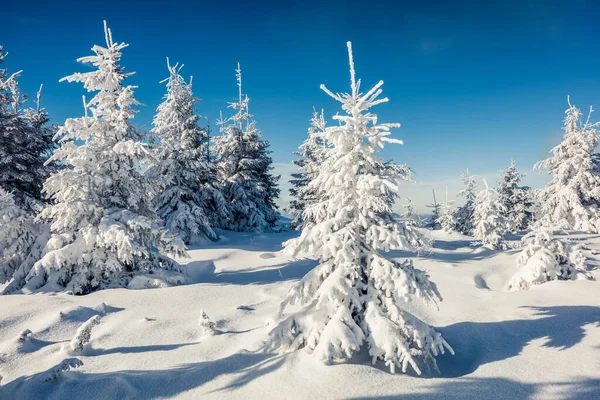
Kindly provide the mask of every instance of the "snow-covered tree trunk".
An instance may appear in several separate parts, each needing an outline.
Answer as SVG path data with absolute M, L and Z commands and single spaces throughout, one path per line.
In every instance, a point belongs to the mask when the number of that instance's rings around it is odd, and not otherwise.
M 585 123 L 581 122 L 582 112 L 569 102 L 569 107 L 566 111 L 566 117 L 564 123 L 564 141 L 551 150 L 551 157 L 537 164 L 535 168 L 547 170 L 551 174 L 551 178 L 542 191 L 538 191 L 538 199 L 540 203 L 540 211 L 537 225 L 552 229 L 578 230 L 595 233 L 600 232 L 600 175 L 596 169 L 592 155 L 598 143 L 597 125 L 589 122 L 589 116 Z
M 229 119 L 220 121 L 222 135 L 215 138 L 215 152 L 217 156 L 219 177 L 222 183 L 223 192 L 230 207 L 231 219 L 224 224 L 224 228 L 236 231 L 249 231 L 262 232 L 273 228 L 279 216 L 275 202 L 279 194 L 277 183 L 279 176 L 272 175 L 272 160 L 269 156 L 269 142 L 260 139 L 261 135 L 248 111 L 249 98 L 242 93 L 241 70 L 239 64 L 236 73 L 239 91 L 238 101 L 228 105 L 238 112 Z
M 392 219 L 390 200 L 394 198 L 401 182 L 410 179 L 406 174 L 408 169 L 389 168 L 376 154 L 387 143 L 403 143 L 388 137 L 390 129 L 400 125 L 379 123 L 376 115 L 369 113 L 371 107 L 387 101 L 387 97 L 380 99 L 382 80 L 364 95 L 359 92 L 360 81 L 356 81 L 350 42 L 348 44 L 352 90 L 350 94 L 334 94 L 321 84 L 323 91 L 342 104 L 343 114 L 333 117 L 340 123 L 327 129 L 320 134 L 328 144 L 325 157 L 318 174 L 306 185 L 318 194 L 318 200 L 308 205 L 304 212 L 310 222 L 304 226 L 301 236 L 286 243 L 286 250 L 298 255 L 319 259 L 319 264 L 291 289 L 281 307 L 298 304 L 304 307 L 289 316 L 270 332 L 267 344 L 268 349 L 293 350 L 305 347 L 313 351 L 314 355 L 325 362 L 348 359 L 363 346 L 367 346 L 374 362 L 382 359 L 393 372 L 397 366 L 406 371 L 409 365 L 419 374 L 424 365 L 436 368 L 435 356 L 446 348 L 451 350 L 439 333 L 403 308 L 404 304 L 416 297 L 428 303 L 434 303 L 441 298 L 435 284 L 429 281 L 427 273 L 414 268 L 411 260 L 399 262 L 387 258 L 382 252 L 394 248 L 414 249 L 403 225 Z
M 81 82 L 88 92 L 97 92 L 89 102 L 84 99 L 85 116 L 68 119 L 56 135 L 60 144 L 50 161 L 60 160 L 66 167 L 50 175 L 44 185 L 44 191 L 53 202 L 40 213 L 40 218 L 50 223 L 52 235 L 48 243 L 45 255 L 34 266 L 27 276 L 27 287 L 33 290 L 44 285 L 57 290 L 69 289 L 76 295 L 107 287 L 124 287 L 136 273 L 151 273 L 158 269 L 179 270 L 178 264 L 165 255 L 186 256 L 185 247 L 181 239 L 165 230 L 162 222 L 157 216 L 148 197 L 150 185 L 140 172 L 141 166 L 149 156 L 148 146 L 129 122 L 135 113 L 132 107 L 138 104 L 133 95 L 133 86 L 124 86 L 123 81 L 132 73 L 125 73 L 119 63 L 122 49 L 128 44 L 113 42 L 112 34 L 105 24 L 106 47 L 97 45 L 92 48 L 94 55 L 80 58 L 80 62 L 93 65 L 94 69 L 84 73 L 77 73 L 62 79 L 71 82 Z
M 193 96 L 191 83 L 187 83 L 179 73 L 181 67 L 171 65 L 167 62 L 170 77 L 166 79 L 167 92 L 154 117 L 152 133 L 159 140 L 154 150 L 155 160 L 145 175 L 155 184 L 155 196 L 153 202 L 167 229 L 180 235 L 185 243 L 189 244 L 193 236 L 198 235 L 213 240 L 217 238 L 212 226 L 219 220 L 226 220 L 230 217 L 225 199 L 218 187 L 215 168 L 206 158 L 206 132 L 198 126 L 198 116 L 194 114 L 194 106 L 200 100 Z

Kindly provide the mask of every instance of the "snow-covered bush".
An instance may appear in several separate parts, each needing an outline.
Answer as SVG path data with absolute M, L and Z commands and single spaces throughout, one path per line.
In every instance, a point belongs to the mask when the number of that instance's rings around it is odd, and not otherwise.
M 465 197 L 465 204 L 457 209 L 455 213 L 456 227 L 456 231 L 466 235 L 473 235 L 474 225 L 474 211 L 475 201 L 477 194 L 477 187 L 475 179 L 475 176 L 469 174 L 468 168 L 461 176 L 466 187 L 458 193 L 458 197 Z
M 314 111 L 310 126 L 308 130 L 308 137 L 294 154 L 298 155 L 300 158 L 292 161 L 298 168 L 298 172 L 291 174 L 292 178 L 290 181 L 291 187 L 289 190 L 292 199 L 289 206 L 293 218 L 290 224 L 291 229 L 301 229 L 305 223 L 303 219 L 303 212 L 307 205 L 315 200 L 315 193 L 307 187 L 308 183 L 317 175 L 325 154 L 322 133 L 326 127 L 326 123 L 323 110 L 320 112 Z
M 511 160 L 511 163 L 508 169 L 501 172 L 498 190 L 499 200 L 504 206 L 504 211 L 502 216 L 506 224 L 507 231 L 515 233 L 527 229 L 532 219 L 532 192 L 530 186 L 519 186 L 521 179 L 526 175 L 517 171 L 515 160 Z
M 229 216 L 226 202 L 218 187 L 215 168 L 205 157 L 206 132 L 198 126 L 199 116 L 194 114 L 194 107 L 200 100 L 193 96 L 191 82 L 188 84 L 180 74 L 181 67 L 177 65 L 171 66 L 167 60 L 169 76 L 166 80 L 167 92 L 154 117 L 152 133 L 159 141 L 154 150 L 156 161 L 150 166 L 146 176 L 155 186 L 153 203 L 164 222 L 167 229 L 180 235 L 185 243 L 189 244 L 193 235 L 197 235 L 214 240 L 217 236 L 212 227 L 221 220 L 227 220 Z
M 69 348 L 71 352 L 77 353 L 81 353 L 85 345 L 90 342 L 91 334 L 93 327 L 99 324 L 102 318 L 98 315 L 95 315 L 82 324 L 77 330 L 75 335 L 72 339 L 69 344 Z
M 35 262 L 39 260 L 49 237 L 49 226 L 41 222 L 35 221 L 34 216 L 17 206 L 13 195 L 0 188 L 0 283 L 10 283 L 2 290 L 2 294 L 7 294 L 20 289 L 25 285 L 25 279 Z
M 435 284 L 429 280 L 427 273 L 414 268 L 411 259 L 400 262 L 387 258 L 382 252 L 395 248 L 414 249 L 406 227 L 392 219 L 390 199 L 397 195 L 398 185 L 409 178 L 406 174 L 407 169 L 388 168 L 376 154 L 387 143 L 403 143 L 388 137 L 391 129 L 399 124 L 379 123 L 376 115 L 370 112 L 371 107 L 386 102 L 388 98 L 380 98 L 382 80 L 365 94 L 359 92 L 360 81 L 356 81 L 351 46 L 348 42 L 350 60 L 351 94 L 334 94 L 322 84 L 321 89 L 342 104 L 343 113 L 333 117 L 339 123 L 327 128 L 322 134 L 328 144 L 326 157 L 318 173 L 308 186 L 318 194 L 318 200 L 308 205 L 304 212 L 312 222 L 305 225 L 299 238 L 286 242 L 286 250 L 296 255 L 319 259 L 319 264 L 291 289 L 281 308 L 282 313 L 288 305 L 302 304 L 302 309 L 285 318 L 270 333 L 265 347 L 285 351 L 308 347 L 317 358 L 325 362 L 348 359 L 366 345 L 373 362 L 382 359 L 392 372 L 398 367 L 405 372 L 409 365 L 419 374 L 425 366 L 437 369 L 434 357 L 446 348 L 452 351 L 439 333 L 405 309 L 404 305 L 415 297 L 432 304 L 441 299 Z
M 592 276 L 586 271 L 586 259 L 579 245 L 575 245 L 564 239 L 555 237 L 552 231 L 546 230 L 537 230 L 526 235 L 522 240 L 525 246 L 517 260 L 517 265 L 520 269 L 508 282 L 507 289 L 511 291 L 525 290 L 534 285 L 538 285 L 551 280 L 572 280 L 580 278 L 587 278 L 591 280 Z
M 600 232 L 600 175 L 596 169 L 592 155 L 598 143 L 598 137 L 597 124 L 589 123 L 589 116 L 585 123 L 581 122 L 582 112 L 578 109 L 569 102 L 569 107 L 566 111 L 566 117 L 564 121 L 564 141 L 551 150 L 552 156 L 538 163 L 535 168 L 547 170 L 551 174 L 551 179 L 542 190 L 538 192 L 538 199 L 540 203 L 540 210 L 537 222 L 538 226 L 554 229 L 578 230 L 588 232 L 596 233 Z
M 55 366 L 44 372 L 39 375 L 37 379 L 43 382 L 49 382 L 54 381 L 60 379 L 64 377 L 64 373 L 76 368 L 83 366 L 83 362 L 77 358 L 69 358 L 65 359 Z
M 474 205 L 474 237 L 484 245 L 497 249 L 505 249 L 506 246 L 503 240 L 503 236 L 506 231 L 506 225 L 502 217 L 505 212 L 504 205 L 498 200 L 498 194 L 495 190 L 488 187 L 487 183 L 484 179 L 485 187 L 477 196 Z
M 273 228 L 279 216 L 275 202 L 280 193 L 277 184 L 279 177 L 272 175 L 272 160 L 269 154 L 269 142 L 261 139 L 261 135 L 250 115 L 248 110 L 249 98 L 242 93 L 242 77 L 239 63 L 236 72 L 238 88 L 238 101 L 228 105 L 237 112 L 229 119 L 220 121 L 222 135 L 215 137 L 214 151 L 218 160 L 218 171 L 224 196 L 229 204 L 231 214 L 231 218 L 223 223 L 223 228 L 236 231 L 249 231 L 262 232 Z
M 27 277 L 27 288 L 33 290 L 45 285 L 52 290 L 70 289 L 74 294 L 82 294 L 107 287 L 125 287 L 134 275 L 163 269 L 178 270 L 180 266 L 166 255 L 186 256 L 185 247 L 181 239 L 165 230 L 163 224 L 154 211 L 148 195 L 151 191 L 149 182 L 139 172 L 149 156 L 148 146 L 129 121 L 135 114 L 134 106 L 138 104 L 133 95 L 133 86 L 124 86 L 124 80 L 132 73 L 126 73 L 119 64 L 122 49 L 128 44 L 113 42 L 112 34 L 105 24 L 106 47 L 97 45 L 92 48 L 94 55 L 78 59 L 85 64 L 91 64 L 95 69 L 84 73 L 77 73 L 62 79 L 71 82 L 81 82 L 88 91 L 97 92 L 91 100 L 84 100 L 85 116 L 67 119 L 56 135 L 60 145 L 50 160 L 60 160 L 66 167 L 50 175 L 44 185 L 44 191 L 52 201 L 40 214 L 41 219 L 49 222 L 52 234 L 43 257 L 33 267 Z

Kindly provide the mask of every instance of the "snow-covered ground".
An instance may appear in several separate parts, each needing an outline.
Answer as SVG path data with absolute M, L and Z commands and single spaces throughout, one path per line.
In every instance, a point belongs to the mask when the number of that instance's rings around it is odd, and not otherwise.
M 289 232 L 258 235 L 226 232 L 218 244 L 191 246 L 191 259 L 183 261 L 194 284 L 160 289 L 132 290 L 106 290 L 83 296 L 60 294 L 7 295 L 0 298 L 0 399 L 199 398 L 276 398 L 280 399 L 335 398 L 392 398 L 563 399 L 600 398 L 600 281 L 553 281 L 524 292 L 504 292 L 505 281 L 516 271 L 516 251 L 499 252 L 472 246 L 469 237 L 433 231 L 436 242 L 432 254 L 414 258 L 417 268 L 428 269 L 444 298 L 438 310 L 412 305 L 414 313 L 438 328 L 457 353 L 438 357 L 441 376 L 393 375 L 382 365 L 371 366 L 369 356 L 360 353 L 350 363 L 325 366 L 303 351 L 282 355 L 266 353 L 261 349 L 279 308 L 279 303 L 292 284 L 316 264 L 307 260 L 294 261 L 279 253 L 282 242 L 296 234 Z M 94 315 L 102 316 L 100 324 L 93 329 L 90 343 L 80 355 L 71 353 L 66 348 L 80 325 Z M 49 369 L 74 356 L 84 365 L 47 382 Z M 218 334 L 203 337 L 198 323 L 203 309 L 216 325 Z M 600 251 L 600 235 L 580 236 L 591 249 Z M 33 332 L 22 344 L 17 339 L 26 328 Z M 591 251 L 589 263 L 597 264 Z M 397 252 L 393 255 L 402 258 L 407 255 Z

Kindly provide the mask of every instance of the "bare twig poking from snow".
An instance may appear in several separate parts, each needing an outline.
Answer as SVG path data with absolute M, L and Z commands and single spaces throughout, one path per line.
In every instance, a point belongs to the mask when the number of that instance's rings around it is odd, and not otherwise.
M 25 329 L 25 330 L 21 332 L 17 338 L 17 342 L 22 344 L 29 340 L 32 334 L 32 331 L 28 329 Z
M 82 366 L 83 362 L 76 358 L 69 358 L 64 360 L 57 365 L 51 368 L 45 372 L 40 375 L 40 379 L 44 382 L 49 382 L 60 379 L 64 376 L 64 372 L 66 372 L 73 368 L 77 368 Z
M 71 341 L 69 345 L 70 350 L 76 353 L 80 353 L 83 349 L 84 345 L 90 342 L 92 328 L 100 323 L 101 318 L 98 314 L 89 319 L 79 327 L 75 335 Z
M 200 320 L 199 322 L 201 333 L 203 336 L 210 335 L 214 335 L 216 332 L 216 326 L 214 322 L 210 320 L 210 319 L 206 313 L 202 309 L 201 314 Z

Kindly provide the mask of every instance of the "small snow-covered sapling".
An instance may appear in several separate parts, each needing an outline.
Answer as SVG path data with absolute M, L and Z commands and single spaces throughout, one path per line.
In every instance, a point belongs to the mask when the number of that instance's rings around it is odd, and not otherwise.
M 82 324 L 78 329 L 75 335 L 69 344 L 70 350 L 76 353 L 80 353 L 83 349 L 84 345 L 90 342 L 92 328 L 100 323 L 101 318 L 99 315 L 95 315 Z
M 64 372 L 66 372 L 73 368 L 77 368 L 82 366 L 83 362 L 76 358 L 70 358 L 62 360 L 58 365 L 51 368 L 40 375 L 40 379 L 44 382 L 50 382 L 61 378 L 64 376 Z
M 201 312 L 201 316 L 199 321 L 200 329 L 202 335 L 214 335 L 216 332 L 216 324 L 212 321 L 210 319 L 203 309 Z

